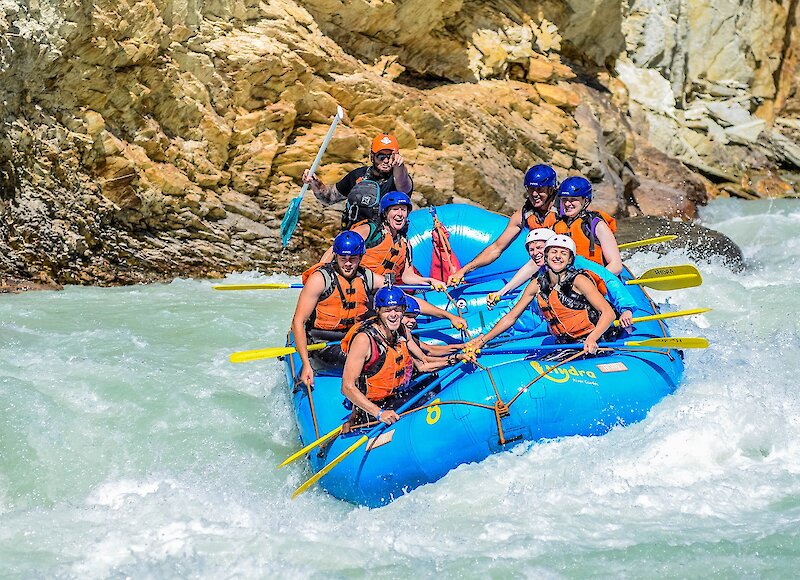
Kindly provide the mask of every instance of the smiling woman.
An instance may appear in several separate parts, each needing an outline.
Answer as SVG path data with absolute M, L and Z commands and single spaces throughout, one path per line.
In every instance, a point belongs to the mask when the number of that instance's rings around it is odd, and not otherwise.
M 616 222 L 613 217 L 601 211 L 594 211 L 587 209 L 593 197 L 592 185 L 586 178 L 574 176 L 564 180 L 558 189 L 557 207 L 560 217 L 552 227 L 556 233 L 569 235 L 575 242 L 577 249 L 577 254 L 604 266 L 615 275 L 622 273 L 622 262 L 618 246 L 614 234 L 616 230 Z
M 528 169 L 523 180 L 523 185 L 525 189 L 525 201 L 522 207 L 512 214 L 504 231 L 490 244 L 481 249 L 480 253 L 454 273 L 449 276 L 448 284 L 454 285 L 462 283 L 466 275 L 475 269 L 487 266 L 499 258 L 502 253 L 512 244 L 523 231 L 552 227 L 556 220 L 556 215 L 553 210 L 553 205 L 557 183 L 557 175 L 554 169 L 548 165 L 538 164 Z
M 408 223 L 408 215 L 412 208 L 412 202 L 408 195 L 399 191 L 393 191 L 386 194 L 380 201 L 379 223 L 365 220 L 354 225 L 352 229 L 364 238 L 366 249 L 362 265 L 381 277 L 389 272 L 397 280 L 405 284 L 418 284 L 444 287 L 442 282 L 433 278 L 420 276 L 411 265 L 411 252 L 407 237 Z M 329 258 L 331 249 L 323 257 L 323 261 Z
M 473 348 L 479 349 L 494 338 L 511 328 L 534 302 L 548 325 L 548 329 L 558 342 L 566 343 L 582 340 L 584 352 L 594 354 L 598 348 L 597 342 L 603 337 L 610 341 L 616 338 L 616 331 L 606 334 L 615 318 L 614 310 L 598 289 L 596 278 L 588 271 L 576 270 L 573 265 L 576 257 L 575 244 L 569 236 L 555 235 L 548 239 L 544 246 L 545 265 L 531 280 L 512 309 L 498 321 L 489 332 L 476 338 L 470 343 Z M 620 319 L 626 327 L 630 325 L 629 311 Z

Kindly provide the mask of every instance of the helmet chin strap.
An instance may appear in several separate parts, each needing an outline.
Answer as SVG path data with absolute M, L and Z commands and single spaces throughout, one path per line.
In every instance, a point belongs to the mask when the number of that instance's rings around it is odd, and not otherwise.
M 557 204 L 557 214 L 560 219 L 565 219 L 569 222 L 570 218 L 567 217 L 565 213 L 563 200 L 561 195 L 557 195 L 554 203 Z

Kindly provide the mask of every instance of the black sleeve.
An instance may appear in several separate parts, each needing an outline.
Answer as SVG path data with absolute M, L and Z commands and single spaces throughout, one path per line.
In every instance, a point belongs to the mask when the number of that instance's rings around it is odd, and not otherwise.
M 336 188 L 341 195 L 346 198 L 359 179 L 363 177 L 368 169 L 366 166 L 362 166 L 353 170 L 346 175 L 336 184 Z

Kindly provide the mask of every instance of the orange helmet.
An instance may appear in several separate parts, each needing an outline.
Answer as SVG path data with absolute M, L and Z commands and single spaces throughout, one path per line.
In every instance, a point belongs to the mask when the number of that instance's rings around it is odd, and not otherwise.
M 373 139 L 371 149 L 372 153 L 377 153 L 383 150 L 389 150 L 397 152 L 399 151 L 399 145 L 397 139 L 389 133 L 384 133 L 377 136 Z

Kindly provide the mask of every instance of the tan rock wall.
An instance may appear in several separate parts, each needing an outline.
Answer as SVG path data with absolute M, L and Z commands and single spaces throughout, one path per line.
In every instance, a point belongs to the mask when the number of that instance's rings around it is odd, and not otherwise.
M 689 216 L 705 198 L 705 182 L 665 178 L 688 171 L 675 157 L 712 171 L 717 158 L 729 160 L 731 146 L 758 157 L 756 174 L 792 157 L 792 135 L 783 136 L 782 155 L 746 144 L 759 130 L 758 103 L 786 103 L 793 81 L 794 36 L 784 29 L 793 4 L 754 0 L 747 7 L 779 25 L 758 41 L 759 27 L 740 18 L 716 20 L 687 0 L 669 2 L 679 25 L 665 30 L 675 54 L 660 59 L 641 56 L 651 48 L 636 43 L 653 29 L 652 10 L 605 0 L 487 1 L 475 0 L 260 0 L 40 0 L 23 4 L 0 2 L 0 112 L 5 120 L 0 138 L 0 271 L 5 276 L 63 283 L 122 283 L 176 275 L 216 275 L 231 270 L 295 271 L 314 259 L 339 228 L 339 209 L 322 207 L 310 194 L 302 204 L 301 225 L 287 252 L 281 252 L 278 228 L 286 204 L 299 192 L 299 177 L 314 157 L 338 103 L 345 112 L 318 173 L 329 184 L 367 160 L 370 140 L 379 131 L 395 132 L 415 180 L 414 202 L 421 205 L 463 201 L 510 213 L 521 203 L 523 171 L 535 162 L 551 162 L 562 177 L 580 172 L 596 182 L 597 206 L 614 213 L 638 212 Z M 641 69 L 663 78 L 672 96 L 666 104 L 604 72 L 628 46 L 628 78 L 641 78 Z M 684 56 L 687 29 L 706 34 L 717 29 L 731 38 L 732 46 L 721 44 L 716 56 Z M 706 123 L 702 132 L 682 107 L 693 100 L 702 80 L 708 92 L 733 91 L 720 106 L 703 101 L 701 120 L 716 115 L 720 131 Z M 663 155 L 636 155 L 650 140 Z M 722 79 L 737 54 L 736 80 Z M 779 59 L 772 58 L 779 38 L 785 41 Z M 778 180 L 761 191 L 784 191 Z M 734 105 L 747 101 L 747 118 Z
M 781 191 L 796 190 L 800 161 L 794 129 L 785 120 L 793 115 L 786 107 L 787 98 L 796 88 L 798 42 L 796 26 L 799 8 L 796 0 L 748 0 L 743 2 L 684 0 L 631 1 L 629 14 L 623 26 L 627 43 L 627 56 L 617 62 L 616 71 L 625 86 L 634 129 L 662 151 L 681 160 L 720 185 L 723 192 L 744 197 L 761 195 L 750 184 L 754 174 L 782 183 Z

